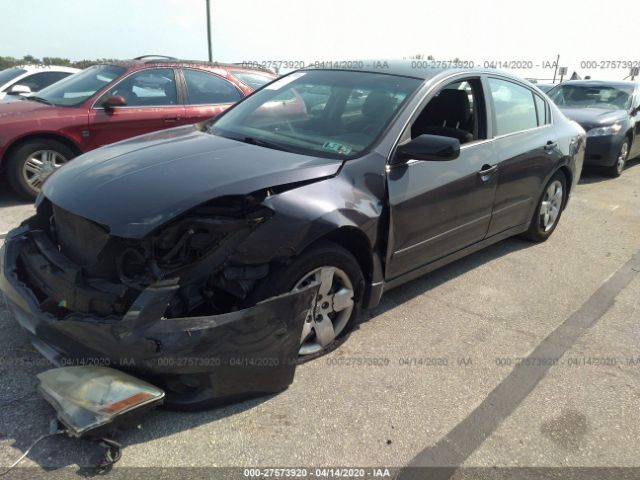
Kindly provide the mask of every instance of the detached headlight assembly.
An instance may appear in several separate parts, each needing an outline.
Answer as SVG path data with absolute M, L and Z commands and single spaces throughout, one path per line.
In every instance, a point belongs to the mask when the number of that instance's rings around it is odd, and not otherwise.
M 613 135 L 619 133 L 622 128 L 622 124 L 614 124 L 609 126 L 593 128 L 587 131 L 587 136 L 590 137 L 602 136 Z

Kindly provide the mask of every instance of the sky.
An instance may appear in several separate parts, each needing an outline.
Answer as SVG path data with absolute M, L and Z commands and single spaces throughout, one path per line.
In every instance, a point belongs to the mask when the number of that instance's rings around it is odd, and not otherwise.
M 640 18 L 640 0 L 582 0 L 578 1 L 544 0 L 458 0 L 445 2 L 429 0 L 247 0 L 241 1 L 211 0 L 213 59 L 222 62 L 265 61 L 327 62 L 339 60 L 401 58 L 418 54 L 434 56 L 438 60 L 461 59 L 481 67 L 486 62 L 515 62 L 531 68 L 513 70 L 522 77 L 553 78 L 552 64 L 560 53 L 560 66 L 594 78 L 621 79 L 629 75 L 629 68 L 613 69 L 605 62 L 640 61 L 640 45 L 635 24 Z M 145 54 L 162 54 L 190 59 L 207 59 L 206 0 L 0 0 L 0 56 L 66 57 L 73 60 L 103 58 L 129 58 Z M 586 61 L 604 67 L 587 70 L 580 65 Z

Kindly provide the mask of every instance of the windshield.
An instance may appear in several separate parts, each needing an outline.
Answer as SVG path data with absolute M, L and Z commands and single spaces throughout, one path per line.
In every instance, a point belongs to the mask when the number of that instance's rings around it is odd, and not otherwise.
M 124 67 L 109 65 L 96 65 L 88 68 L 76 74 L 70 76 L 38 92 L 37 96 L 29 98 L 37 100 L 39 99 L 51 104 L 61 106 L 73 106 L 78 105 L 84 102 L 98 91 L 108 84 L 112 82 L 126 71 Z
M 298 153 L 341 159 L 356 156 L 372 145 L 410 94 L 416 90 L 422 81 L 417 79 L 384 74 L 346 71 L 317 70 L 296 72 L 274 82 L 252 95 L 212 123 L 209 129 L 211 133 L 245 142 Z
M 16 67 L 14 68 L 10 68 L 0 71 L 0 86 L 6 83 L 22 74 L 27 70 Z
M 632 88 L 628 88 L 610 86 L 564 85 L 559 85 L 548 93 L 549 97 L 560 107 L 584 108 L 597 108 L 611 110 L 627 109 L 629 105 Z

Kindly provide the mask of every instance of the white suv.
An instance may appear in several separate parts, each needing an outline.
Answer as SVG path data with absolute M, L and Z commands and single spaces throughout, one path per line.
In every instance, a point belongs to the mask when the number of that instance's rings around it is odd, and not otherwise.
M 28 95 L 52 84 L 72 74 L 80 71 L 79 69 L 68 67 L 58 66 L 24 65 L 10 68 L 0 71 L 0 100 L 4 99 L 7 95 L 10 96 Z

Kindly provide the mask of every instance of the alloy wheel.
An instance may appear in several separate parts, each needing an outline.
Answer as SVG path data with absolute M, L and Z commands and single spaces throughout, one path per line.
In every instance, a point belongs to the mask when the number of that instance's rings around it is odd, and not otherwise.
M 27 185 L 35 191 L 38 191 L 48 176 L 68 161 L 62 154 L 54 150 L 39 150 L 30 154 L 24 163 L 22 171 L 23 177 Z
M 294 286 L 293 292 L 316 282 L 320 283 L 319 292 L 313 300 L 309 314 L 305 320 L 301 336 L 299 355 L 304 356 L 319 352 L 332 343 L 340 333 L 344 330 L 348 323 L 354 308 L 354 289 L 351 281 L 345 271 L 333 266 L 322 266 L 304 275 Z
M 616 160 L 616 169 L 619 174 L 621 174 L 625 167 L 626 162 L 628 154 L 628 144 L 627 142 L 623 142 L 621 149 L 618 156 Z
M 540 224 L 543 231 L 546 232 L 550 231 L 555 225 L 561 211 L 563 202 L 563 185 L 559 180 L 555 180 L 548 187 L 543 198 L 540 208 Z

